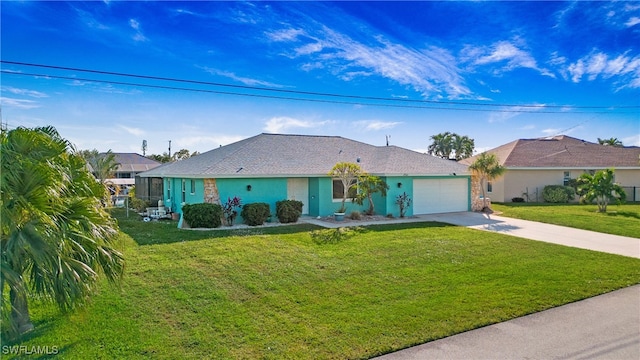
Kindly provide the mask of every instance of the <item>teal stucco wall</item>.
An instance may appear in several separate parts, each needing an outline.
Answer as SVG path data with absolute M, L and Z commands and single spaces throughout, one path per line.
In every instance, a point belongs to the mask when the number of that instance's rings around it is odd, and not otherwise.
M 216 180 L 220 196 L 221 203 L 226 203 L 228 199 L 236 196 L 240 198 L 242 204 L 261 202 L 269 204 L 271 213 L 275 215 L 275 210 L 276 202 L 287 198 L 287 178 L 241 178 L 239 179 L 218 179 Z M 238 222 L 242 222 L 241 217 L 238 217 Z M 252 190 L 247 189 L 249 184 Z

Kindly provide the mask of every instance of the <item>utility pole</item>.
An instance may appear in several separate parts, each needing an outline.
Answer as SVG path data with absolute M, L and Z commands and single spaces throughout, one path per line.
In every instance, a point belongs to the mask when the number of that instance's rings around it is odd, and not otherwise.
M 169 146 L 168 151 L 169 158 L 171 158 L 171 140 L 167 141 L 169 142 Z

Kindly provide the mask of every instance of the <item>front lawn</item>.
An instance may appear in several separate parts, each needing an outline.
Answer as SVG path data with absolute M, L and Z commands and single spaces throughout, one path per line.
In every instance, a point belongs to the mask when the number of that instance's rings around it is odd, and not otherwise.
M 596 213 L 597 205 L 561 204 L 535 203 L 503 203 L 490 205 L 494 211 L 502 212 L 502 216 L 510 217 L 553 224 L 600 232 L 617 235 L 640 238 L 640 204 L 609 205 L 606 213 Z
M 74 359 L 150 358 L 283 359 L 350 359 L 367 358 L 640 283 L 640 260 L 435 223 L 420 223 L 376 226 L 354 231 L 338 243 L 320 245 L 313 241 L 327 234 L 312 237 L 308 226 L 290 226 L 275 230 L 245 230 L 239 233 L 181 231 L 174 228 L 175 223 L 142 223 L 121 219 L 122 241 L 127 261 L 126 277 L 120 289 L 105 285 L 87 308 L 69 315 L 61 315 L 52 307 L 34 305 L 32 310 L 37 329 L 22 345 L 56 347 L 63 358 Z

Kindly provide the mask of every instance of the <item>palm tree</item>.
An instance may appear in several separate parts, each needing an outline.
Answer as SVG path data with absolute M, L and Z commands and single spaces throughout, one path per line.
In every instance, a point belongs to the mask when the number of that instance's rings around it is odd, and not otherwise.
M 582 174 L 578 179 L 578 192 L 583 194 L 585 200 L 590 202 L 595 200 L 598 206 L 598 212 L 606 212 L 608 203 L 611 201 L 615 201 L 620 202 L 625 200 L 626 194 L 623 188 L 614 182 L 614 169 L 606 169 L 597 172 L 593 175 L 586 173 Z
M 1 258 L 0 297 L 2 304 L 2 320 L 7 326 L 4 330 L 16 335 L 34 329 L 30 319 L 27 299 L 32 296 L 52 301 L 63 310 L 68 310 L 84 303 L 95 289 L 99 273 L 104 274 L 113 283 L 121 278 L 124 265 L 122 254 L 114 248 L 118 226 L 101 205 L 99 200 L 104 194 L 104 189 L 86 169 L 86 163 L 52 127 L 29 129 L 20 127 L 14 130 L 1 132 L 0 143 L 2 148 L 1 169 Z M 10 292 L 8 297 L 4 295 L 5 284 Z
M 489 154 L 483 151 L 469 167 L 473 175 L 477 176 L 479 179 L 479 183 L 483 197 L 483 210 L 487 207 L 486 205 L 485 182 L 494 180 L 502 175 L 506 170 L 505 166 L 500 165 L 499 160 L 495 154 Z
M 372 197 L 374 194 L 379 192 L 383 197 L 387 195 L 387 190 L 389 189 L 389 185 L 381 178 L 379 176 L 375 176 L 364 174 L 358 179 L 358 187 L 359 191 L 354 200 L 357 204 L 362 205 L 365 199 L 367 199 L 369 203 L 369 208 L 365 214 L 372 215 L 375 213 L 374 204 Z
M 114 153 L 110 150 L 105 153 L 100 153 L 95 149 L 93 150 L 85 150 L 80 153 L 82 156 L 90 166 L 94 176 L 104 184 L 106 180 L 113 177 L 113 175 L 120 164 L 116 162 Z
M 471 157 L 473 153 L 475 146 L 474 140 L 465 135 L 463 136 L 454 133 L 453 135 L 452 144 L 453 150 L 455 154 L 455 160 L 458 161 Z
M 465 135 L 463 136 L 449 132 L 446 132 L 431 136 L 432 142 L 428 149 L 428 153 L 445 159 L 451 159 L 452 152 L 456 161 L 458 161 L 472 156 L 475 145 L 474 140 Z
M 618 147 L 622 147 L 624 146 L 622 142 L 618 139 L 613 137 L 608 139 L 603 139 L 599 138 L 597 139 L 599 144 L 601 145 Z

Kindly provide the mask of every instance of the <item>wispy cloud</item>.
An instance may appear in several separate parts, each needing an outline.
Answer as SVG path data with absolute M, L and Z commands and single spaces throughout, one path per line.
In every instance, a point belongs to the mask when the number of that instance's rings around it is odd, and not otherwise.
M 106 25 L 97 20 L 92 14 L 84 10 L 78 8 L 74 8 L 81 22 L 86 26 L 92 29 L 101 30 L 110 30 L 109 26 Z
M 634 17 L 636 16 L 632 17 L 624 24 L 628 27 L 632 27 L 636 25 L 640 24 L 640 17 Z
M 202 67 L 203 70 L 213 75 L 225 77 L 249 86 L 263 86 L 265 87 L 280 88 L 284 86 L 277 84 L 261 80 L 245 77 L 239 76 L 232 72 L 220 70 L 212 68 L 206 67 Z
M 25 89 L 22 89 L 9 86 L 2 86 L 2 91 L 5 92 L 9 92 L 13 94 L 18 95 L 28 96 L 34 98 L 44 98 L 48 97 L 48 95 L 44 93 L 37 91 Z
M 4 97 L 0 97 L 0 103 L 2 106 L 11 107 L 22 109 L 31 109 L 40 107 L 40 105 L 36 101 L 30 100 L 19 99 Z
M 357 128 L 366 131 L 377 131 L 381 130 L 390 129 L 402 124 L 402 122 L 388 122 L 376 120 L 365 120 L 361 121 L 357 121 L 352 124 Z
M 320 24 L 317 28 L 308 28 L 303 31 L 296 28 L 288 28 L 268 33 L 269 40 L 281 42 L 290 42 L 295 44 L 285 56 L 310 60 L 301 65 L 302 70 L 329 69 L 336 76 L 346 81 L 354 81 L 360 77 L 376 75 L 410 87 L 427 97 L 442 97 L 457 98 L 470 96 L 471 92 L 465 84 L 459 70 L 456 66 L 456 60 L 447 50 L 436 47 L 418 49 L 395 43 L 382 36 L 369 37 L 369 43 L 358 41 L 347 35 Z
M 146 132 L 144 130 L 137 128 L 129 127 L 124 125 L 120 125 L 119 123 L 118 127 L 128 133 L 135 136 L 141 136 L 145 135 Z
M 620 77 L 620 80 L 624 83 L 620 88 L 628 87 L 633 88 L 640 88 L 640 55 L 631 58 L 627 53 L 611 58 L 609 55 L 602 52 L 594 52 L 568 65 L 564 71 L 574 83 L 579 83 L 585 75 L 589 81 L 595 80 L 599 77 L 606 79 L 614 77 Z
M 279 30 L 275 31 L 265 32 L 265 35 L 272 41 L 278 42 L 285 41 L 294 41 L 301 35 L 305 34 L 304 30 L 291 28 L 287 29 Z
M 277 133 L 286 131 L 295 128 L 315 128 L 320 127 L 331 122 L 329 121 L 315 121 L 301 120 L 289 117 L 273 117 L 267 121 L 263 130 L 270 133 Z
M 148 40 L 144 34 L 143 35 L 142 30 L 139 22 L 135 19 L 129 19 L 129 25 L 134 31 L 135 29 L 135 33 L 132 37 L 133 40 L 137 42 L 143 42 Z
M 523 112 L 532 112 L 544 110 L 547 106 L 544 104 L 533 104 L 533 106 L 516 106 L 506 107 L 500 111 L 493 112 L 489 113 L 488 123 L 495 123 L 504 122 L 519 115 Z
M 472 68 L 479 66 L 498 64 L 503 64 L 497 73 L 507 72 L 519 68 L 527 68 L 538 71 L 543 75 L 554 77 L 553 73 L 546 69 L 539 67 L 534 57 L 529 52 L 524 50 L 519 45 L 523 40 L 517 39 L 514 41 L 500 41 L 488 46 L 466 46 L 461 52 L 460 56 L 462 61 L 470 64 Z
M 640 133 L 627 137 L 621 139 L 621 140 L 625 146 L 639 146 L 640 148 Z
M 247 137 L 246 136 L 213 134 L 209 135 L 193 135 L 182 137 L 175 140 L 175 145 L 181 148 L 191 149 L 196 148 L 202 148 L 209 149 L 225 145 L 239 141 Z

